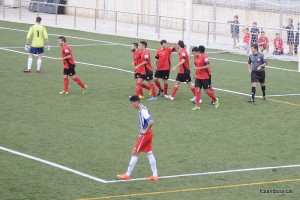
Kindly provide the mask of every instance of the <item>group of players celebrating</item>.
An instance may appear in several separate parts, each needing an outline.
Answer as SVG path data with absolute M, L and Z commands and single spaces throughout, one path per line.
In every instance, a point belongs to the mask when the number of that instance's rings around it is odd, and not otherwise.
M 197 105 L 191 109 L 194 110 L 200 110 L 201 96 L 201 89 L 203 88 L 205 92 L 212 100 L 211 104 L 217 109 L 219 106 L 219 101 L 216 97 L 213 89 L 211 86 L 211 71 L 209 63 L 209 59 L 205 52 L 205 46 L 194 47 L 192 50 L 194 56 L 195 84 L 192 83 L 191 75 L 191 70 L 189 62 L 189 56 L 185 46 L 184 42 L 180 40 L 171 47 L 168 46 L 166 40 L 161 40 L 160 44 L 161 48 L 157 49 L 155 57 L 156 59 L 155 72 L 153 81 L 153 68 L 151 64 L 151 56 L 149 50 L 147 50 L 147 42 L 143 41 L 139 43 L 132 43 L 131 48 L 133 59 L 132 64 L 134 68 L 134 77 L 136 81 L 136 89 L 135 94 L 141 99 L 145 98 L 142 88 L 149 90 L 149 94 L 153 96 L 147 100 L 153 101 L 157 100 L 157 96 L 163 95 L 166 99 L 173 100 L 181 82 L 186 82 L 194 96 L 190 100 Z M 170 95 L 168 95 L 168 82 L 170 71 L 175 71 L 179 68 L 174 86 Z M 175 66 L 171 68 L 170 60 L 172 52 L 177 52 L 179 56 L 179 61 Z M 164 87 L 161 86 L 159 79 L 163 79 Z M 142 83 L 145 79 L 149 85 Z M 158 92 L 156 93 L 155 85 L 157 86 Z

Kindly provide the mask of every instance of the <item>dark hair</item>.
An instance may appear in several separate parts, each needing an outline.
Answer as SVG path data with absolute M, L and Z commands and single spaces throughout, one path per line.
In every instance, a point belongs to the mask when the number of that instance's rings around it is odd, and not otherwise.
M 63 36 L 59 36 L 61 37 L 57 38 L 64 42 L 66 42 L 66 38 Z
M 184 48 L 185 46 L 184 42 L 181 40 L 180 41 L 179 39 L 178 44 L 181 48 Z
M 142 41 L 139 43 L 145 46 L 145 48 L 147 48 L 147 42 L 143 41 Z
M 140 98 L 136 95 L 130 97 L 130 102 L 140 102 Z
M 252 47 L 257 50 L 258 50 L 258 45 L 256 44 L 252 44 L 251 47 Z
M 138 43 L 137 42 L 133 42 L 132 45 L 135 45 L 133 46 L 138 47 Z
M 42 18 L 38 16 L 37 18 L 36 16 L 36 22 L 39 23 L 42 21 Z
M 266 33 L 263 31 L 261 31 L 261 33 Z
M 199 46 L 199 51 L 200 53 L 204 53 L 205 51 L 205 47 L 202 45 Z
M 160 43 L 161 45 L 165 43 L 167 43 L 167 41 L 163 39 L 163 40 L 160 41 Z
M 192 52 L 199 52 L 199 48 L 197 47 L 193 47 Z

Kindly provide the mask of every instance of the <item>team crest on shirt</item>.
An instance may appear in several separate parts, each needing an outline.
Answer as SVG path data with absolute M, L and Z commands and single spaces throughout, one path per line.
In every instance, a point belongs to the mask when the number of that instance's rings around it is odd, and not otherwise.
M 258 62 L 260 62 L 260 58 L 258 58 Z

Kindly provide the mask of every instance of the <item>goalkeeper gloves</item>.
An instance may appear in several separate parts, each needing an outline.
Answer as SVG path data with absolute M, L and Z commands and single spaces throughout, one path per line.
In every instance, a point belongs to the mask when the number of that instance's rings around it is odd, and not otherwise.
M 49 52 L 50 49 L 50 44 L 47 44 L 46 47 Z
M 28 51 L 30 47 L 29 46 L 27 43 L 24 48 L 26 52 L 27 51 Z

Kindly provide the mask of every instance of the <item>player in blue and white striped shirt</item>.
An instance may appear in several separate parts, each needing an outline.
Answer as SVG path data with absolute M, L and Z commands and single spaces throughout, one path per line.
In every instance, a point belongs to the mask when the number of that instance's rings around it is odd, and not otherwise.
M 151 129 L 154 123 L 154 122 L 147 107 L 142 104 L 141 104 L 140 100 L 138 96 L 133 96 L 130 98 L 130 102 L 133 107 L 139 110 L 139 120 L 140 124 L 139 137 L 134 148 L 132 152 L 132 156 L 126 173 L 125 174 L 117 175 L 118 178 L 124 180 L 130 180 L 130 176 L 137 162 L 139 153 L 141 152 L 145 152 L 150 163 L 151 168 L 153 175 L 145 179 L 148 180 L 157 181 L 159 178 L 157 172 L 156 161 L 154 156 L 152 152 L 152 140 L 153 134 L 152 129 Z

